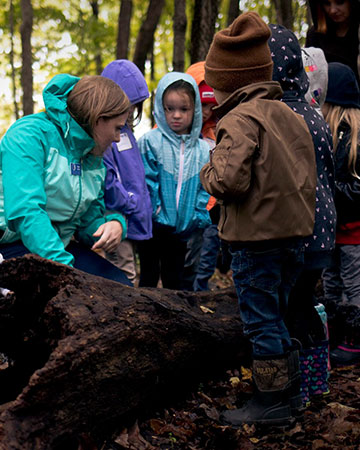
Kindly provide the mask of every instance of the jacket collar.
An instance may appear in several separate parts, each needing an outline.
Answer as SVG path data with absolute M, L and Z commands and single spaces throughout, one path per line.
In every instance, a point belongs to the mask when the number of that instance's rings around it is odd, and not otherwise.
M 265 82 L 261 82 L 252 84 L 242 87 L 235 91 L 223 102 L 218 106 L 213 108 L 214 112 L 220 117 L 222 117 L 239 104 L 247 102 L 255 99 L 259 99 L 280 100 L 283 94 L 282 90 L 279 83 L 274 81 L 269 81 Z

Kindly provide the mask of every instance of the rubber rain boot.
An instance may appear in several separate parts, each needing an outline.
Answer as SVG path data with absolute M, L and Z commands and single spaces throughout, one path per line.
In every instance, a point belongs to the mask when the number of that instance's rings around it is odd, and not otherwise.
M 291 424 L 293 420 L 291 413 L 289 398 L 289 392 L 290 384 L 288 362 L 288 355 L 279 355 L 267 356 L 260 359 L 254 359 L 253 366 L 254 395 L 245 406 L 239 409 L 225 411 L 219 418 L 224 423 L 231 426 L 238 427 L 245 423 L 248 424 L 256 424 L 281 426 Z
M 290 380 L 289 395 L 291 414 L 294 418 L 298 419 L 302 419 L 305 409 L 301 390 L 302 382 L 302 378 L 301 374 L 300 365 L 299 351 L 301 346 L 300 342 L 297 341 L 289 352 L 288 358 L 289 378 Z

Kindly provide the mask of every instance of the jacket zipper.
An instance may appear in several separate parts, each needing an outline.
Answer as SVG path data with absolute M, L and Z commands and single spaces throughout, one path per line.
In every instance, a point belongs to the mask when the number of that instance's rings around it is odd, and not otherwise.
M 178 209 L 179 202 L 181 191 L 183 178 L 184 164 L 184 155 L 185 145 L 183 140 L 181 143 L 180 150 L 179 167 L 178 180 L 176 194 L 176 207 L 178 211 Z
M 83 174 L 82 165 L 82 159 L 80 159 L 81 171 L 80 175 L 78 176 L 79 182 L 79 192 L 78 201 L 72 216 L 70 220 L 71 221 L 73 220 L 79 208 L 81 202 L 82 194 L 82 172 Z

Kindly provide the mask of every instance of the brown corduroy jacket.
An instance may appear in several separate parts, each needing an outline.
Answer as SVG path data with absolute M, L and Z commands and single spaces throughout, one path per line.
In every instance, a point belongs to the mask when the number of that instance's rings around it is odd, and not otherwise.
M 248 85 L 239 89 L 216 108 L 221 118 L 216 129 L 217 143 L 210 160 L 201 170 L 200 177 L 206 191 L 221 201 L 221 215 L 218 227 L 220 238 L 230 242 L 250 242 L 279 239 L 311 235 L 313 231 L 315 206 L 316 167 L 313 143 L 305 121 L 285 104 L 280 101 L 282 90 L 277 82 L 270 81 Z

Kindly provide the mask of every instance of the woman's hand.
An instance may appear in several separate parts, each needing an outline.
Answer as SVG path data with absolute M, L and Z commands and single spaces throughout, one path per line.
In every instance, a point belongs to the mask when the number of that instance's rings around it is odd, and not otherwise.
M 96 237 L 100 236 L 100 239 L 92 246 L 92 250 L 98 249 L 100 248 L 110 253 L 114 252 L 121 241 L 122 233 L 123 231 L 121 223 L 115 220 L 103 223 L 92 236 Z

